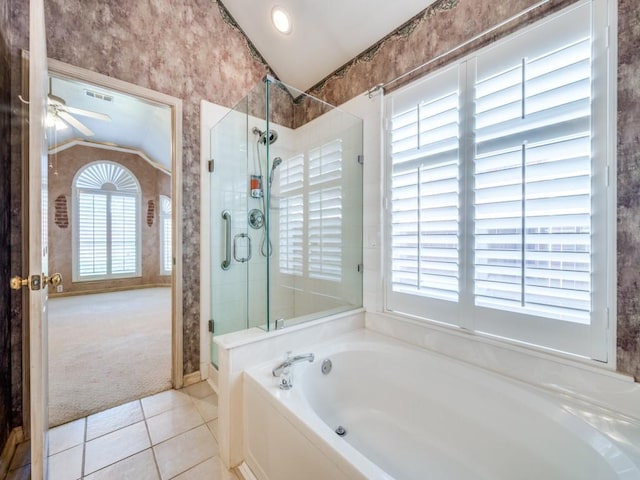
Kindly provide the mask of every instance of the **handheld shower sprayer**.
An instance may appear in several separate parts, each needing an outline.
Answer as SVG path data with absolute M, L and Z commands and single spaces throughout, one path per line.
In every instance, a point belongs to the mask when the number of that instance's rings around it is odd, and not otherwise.
M 272 166 L 269 177 L 269 187 L 271 187 L 273 183 L 275 170 L 282 162 L 282 158 L 280 157 L 275 157 L 273 161 Z

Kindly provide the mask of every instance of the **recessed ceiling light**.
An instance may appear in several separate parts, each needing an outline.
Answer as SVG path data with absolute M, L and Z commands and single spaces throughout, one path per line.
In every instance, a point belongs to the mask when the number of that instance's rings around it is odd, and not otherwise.
M 288 13 L 281 6 L 277 6 L 272 9 L 271 14 L 272 22 L 275 28 L 280 32 L 284 34 L 290 34 L 292 26 L 290 18 Z

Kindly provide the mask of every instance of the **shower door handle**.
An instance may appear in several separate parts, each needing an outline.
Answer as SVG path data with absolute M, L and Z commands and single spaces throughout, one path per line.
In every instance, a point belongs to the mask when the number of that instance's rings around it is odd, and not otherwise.
M 221 264 L 221 268 L 224 270 L 229 270 L 231 263 L 231 213 L 227 210 L 222 211 L 222 217 L 223 221 L 226 225 L 225 240 L 225 258 Z
M 252 254 L 251 247 L 251 239 L 247 233 L 241 233 L 234 236 L 233 252 L 233 256 L 236 261 L 241 263 L 248 262 L 251 258 Z M 238 249 L 238 240 L 238 239 L 247 238 L 247 257 L 238 257 L 237 251 Z

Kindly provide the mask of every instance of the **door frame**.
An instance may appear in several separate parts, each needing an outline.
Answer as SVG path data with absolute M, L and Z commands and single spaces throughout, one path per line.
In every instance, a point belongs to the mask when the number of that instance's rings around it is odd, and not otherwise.
M 172 245 L 174 264 L 171 284 L 172 290 L 172 386 L 177 389 L 182 387 L 184 382 L 183 357 L 183 316 L 182 289 L 183 285 L 182 224 L 182 100 L 172 96 L 79 67 L 75 66 L 53 59 L 48 59 L 48 71 L 56 75 L 90 83 L 103 88 L 138 97 L 151 102 L 167 105 L 171 110 L 172 135 L 171 142 L 172 167 L 171 171 L 172 199 Z
M 48 59 L 48 71 L 58 76 L 86 82 L 125 94 L 132 95 L 151 102 L 167 105 L 171 109 L 172 191 L 172 245 L 174 266 L 171 283 L 172 293 L 172 337 L 171 342 L 172 346 L 171 377 L 173 388 L 178 389 L 184 386 L 183 331 L 183 293 L 182 202 L 182 100 L 172 96 L 52 59 Z M 31 422 L 31 395 L 29 367 L 33 352 L 29 348 L 30 337 L 28 291 L 23 291 L 23 322 L 23 427 L 28 433 Z M 23 205 L 29 205 L 28 187 L 29 183 L 29 142 L 28 125 L 23 114 L 22 143 L 22 193 Z M 29 248 L 28 237 L 29 214 L 28 207 L 24 207 L 22 218 L 22 252 L 23 274 L 28 267 Z M 22 92 L 29 92 L 28 51 L 23 51 L 22 84 Z

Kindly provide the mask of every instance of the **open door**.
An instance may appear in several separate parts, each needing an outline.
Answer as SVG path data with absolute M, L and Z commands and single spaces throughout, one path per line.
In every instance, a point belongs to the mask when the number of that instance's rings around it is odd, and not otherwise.
M 59 276 L 48 276 L 47 241 L 47 152 L 45 136 L 45 125 L 48 78 L 44 13 L 43 0 L 30 0 L 29 83 L 29 130 L 28 167 L 22 175 L 28 175 L 28 184 L 23 183 L 28 190 L 28 215 L 28 274 L 25 278 L 13 277 L 11 287 L 15 289 L 29 288 L 29 372 L 31 460 L 31 478 L 35 480 L 46 479 L 48 475 L 47 463 L 48 451 L 47 432 L 48 428 L 47 405 L 47 303 L 48 285 L 61 282 Z
M 47 299 L 49 279 L 48 274 L 47 206 L 48 202 L 47 186 L 48 162 L 45 135 L 46 130 L 45 123 L 47 101 L 48 75 L 44 11 L 43 0 L 30 0 L 29 111 L 29 272 L 28 280 L 30 292 L 29 296 L 30 378 L 30 403 L 31 473 L 33 479 L 47 479 L 48 444 L 47 440 L 48 420 L 47 409 L 48 405 L 47 332 Z

